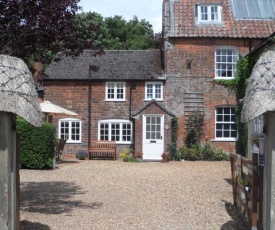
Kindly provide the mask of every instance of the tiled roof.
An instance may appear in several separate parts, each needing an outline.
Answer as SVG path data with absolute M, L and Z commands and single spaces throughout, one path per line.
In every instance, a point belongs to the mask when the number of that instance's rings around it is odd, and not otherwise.
M 272 34 L 275 30 L 275 20 L 251 19 L 243 20 L 245 19 L 235 19 L 232 12 L 231 4 L 231 0 L 181 0 L 173 1 L 175 0 L 170 0 L 171 4 L 170 5 L 171 14 L 175 19 L 174 25 L 171 26 L 169 36 L 174 37 L 223 37 L 246 38 L 265 38 Z M 222 23 L 218 24 L 211 24 L 209 23 L 204 25 L 195 23 L 195 16 L 196 4 L 204 4 L 209 3 L 221 4 L 222 8 Z
M 105 54 L 96 57 L 92 55 L 92 52 L 88 50 L 78 57 L 69 57 L 62 54 L 58 54 L 46 70 L 46 73 L 49 77 L 49 79 L 60 79 L 64 80 L 68 79 L 77 80 L 86 80 L 89 76 L 89 67 L 90 65 L 98 67 L 98 72 L 92 72 L 91 77 L 94 80 L 153 80 L 164 79 L 162 74 L 160 50 L 145 50 L 123 51 L 105 51 Z

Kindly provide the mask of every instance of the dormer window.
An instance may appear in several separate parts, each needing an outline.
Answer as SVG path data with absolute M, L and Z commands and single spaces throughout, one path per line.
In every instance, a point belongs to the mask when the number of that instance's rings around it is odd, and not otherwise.
M 197 22 L 200 23 L 217 23 L 221 22 L 221 6 L 219 5 L 208 5 L 202 4 L 204 5 L 197 5 Z

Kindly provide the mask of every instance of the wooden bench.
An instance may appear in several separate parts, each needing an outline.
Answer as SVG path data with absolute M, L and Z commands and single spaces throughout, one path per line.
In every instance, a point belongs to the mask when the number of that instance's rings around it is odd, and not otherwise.
M 66 144 L 67 139 L 59 139 L 55 150 L 56 156 L 56 162 L 59 162 L 60 160 L 60 158 L 63 152 L 65 144 Z
M 102 159 L 113 158 L 113 160 L 116 160 L 116 142 L 114 141 L 101 140 L 97 141 L 92 141 L 91 145 L 89 148 L 89 159 L 96 158 Z

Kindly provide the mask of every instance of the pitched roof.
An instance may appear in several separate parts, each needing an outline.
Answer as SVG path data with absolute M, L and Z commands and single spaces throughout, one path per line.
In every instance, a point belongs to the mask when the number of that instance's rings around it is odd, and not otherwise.
M 95 80 L 153 80 L 164 79 L 162 74 L 160 50 L 148 50 L 122 51 L 105 51 L 105 54 L 96 57 L 92 55 L 92 51 L 86 51 L 78 57 L 70 57 L 63 54 L 58 54 L 46 70 L 45 72 L 49 77 L 49 79 L 61 79 L 84 80 L 89 78 L 89 69 L 90 65 L 94 66 L 98 68 L 98 72 L 91 72 L 91 78 Z
M 171 25 L 168 36 L 173 37 L 221 37 L 244 38 L 265 38 L 272 34 L 275 30 L 275 20 L 259 19 L 245 19 L 237 18 L 234 16 L 232 4 L 235 1 L 227 0 L 170 0 L 170 14 L 176 20 L 171 19 Z M 221 4 L 222 10 L 222 22 L 214 24 L 212 23 L 196 23 L 195 19 L 197 4 Z
M 169 115 L 173 117 L 175 117 L 175 115 L 171 112 L 168 110 L 154 99 L 152 99 L 152 100 L 142 107 L 139 111 L 132 115 L 132 117 L 134 117 L 138 115 L 147 108 L 153 104 L 155 104 L 165 112 Z

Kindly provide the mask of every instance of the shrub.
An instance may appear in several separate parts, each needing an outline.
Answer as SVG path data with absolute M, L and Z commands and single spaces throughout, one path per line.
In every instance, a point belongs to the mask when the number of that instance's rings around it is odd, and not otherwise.
M 202 159 L 207 161 L 211 161 L 215 160 L 215 150 L 210 143 L 207 142 L 202 148 Z
M 182 160 L 183 159 L 187 160 L 188 159 L 189 151 L 189 147 L 188 149 L 186 145 L 183 145 L 179 150 Z
M 49 123 L 43 123 L 41 127 L 35 127 L 23 119 L 18 117 L 17 120 L 17 132 L 20 136 L 20 163 L 22 168 L 39 169 L 44 169 L 53 168 L 53 163 L 55 152 L 55 148 L 57 143 L 56 132 L 54 125 Z
M 179 150 L 179 151 L 181 154 L 182 159 L 193 161 L 201 160 L 208 161 L 216 161 L 229 160 L 229 156 L 227 153 L 223 152 L 221 148 L 219 148 L 215 149 L 210 143 L 206 143 L 205 145 L 196 144 L 190 145 L 192 146 L 188 148 L 186 145 L 183 145 Z
M 88 156 L 88 152 L 84 150 L 80 150 L 76 155 L 76 159 L 77 158 L 80 160 L 85 160 Z
M 129 158 L 131 153 L 132 153 L 133 150 L 131 148 L 127 148 L 123 150 L 122 153 L 121 152 L 119 156 L 125 161 L 128 161 Z
M 221 148 L 217 148 L 215 154 L 215 160 L 218 161 L 229 160 L 230 158 L 228 153 L 223 152 Z

